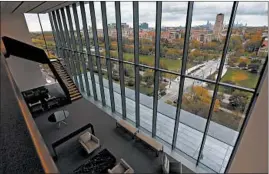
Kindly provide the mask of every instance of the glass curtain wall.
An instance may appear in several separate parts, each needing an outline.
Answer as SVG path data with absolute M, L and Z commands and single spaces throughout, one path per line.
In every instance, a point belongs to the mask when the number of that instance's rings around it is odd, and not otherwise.
M 85 97 L 92 97 L 120 115 L 141 130 L 169 146 L 174 150 L 182 152 L 196 161 L 198 165 L 204 165 L 217 172 L 224 172 L 235 147 L 250 110 L 257 96 L 261 77 L 267 64 L 268 27 L 267 6 L 266 2 L 220 2 L 216 3 L 212 2 L 96 2 L 80 2 L 49 13 L 53 31 L 58 49 L 67 50 L 71 56 L 67 59 L 75 67 L 70 69 L 78 76 L 79 83 L 83 85 Z M 258 15 L 246 12 L 253 7 L 262 8 Z M 63 45 L 60 35 L 71 42 Z M 58 12 L 63 12 L 62 16 L 57 18 Z

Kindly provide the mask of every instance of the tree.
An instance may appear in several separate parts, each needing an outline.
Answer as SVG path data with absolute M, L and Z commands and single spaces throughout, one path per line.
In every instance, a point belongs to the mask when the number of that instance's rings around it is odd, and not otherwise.
M 110 49 L 113 50 L 117 50 L 117 42 L 113 41 L 112 41 L 110 45 Z
M 132 65 L 125 65 L 124 72 L 125 76 L 127 76 L 131 78 L 135 77 L 134 76 L 134 69 Z
M 229 50 L 234 51 L 236 51 L 243 48 L 242 45 L 242 41 L 240 37 L 241 36 L 232 36 L 230 40 L 229 46 Z
M 154 81 L 154 72 L 153 74 L 152 70 L 146 70 L 143 76 L 143 80 L 147 83 L 147 87 L 151 87 L 153 85 Z
M 238 57 L 234 56 L 230 56 L 228 60 L 228 64 L 229 66 L 234 67 L 236 66 L 238 61 Z
M 127 85 L 130 86 L 134 86 L 134 81 L 131 77 L 128 81 Z
M 238 66 L 241 68 L 244 68 L 248 65 L 244 62 L 240 62 Z
M 200 42 L 196 40 L 192 40 L 190 46 L 193 50 L 193 48 L 198 49 L 200 48 Z
M 259 35 L 258 31 L 256 34 L 252 35 L 245 45 L 245 50 L 249 52 L 251 52 L 255 51 L 255 49 L 260 47 L 261 42 L 262 38 L 260 33 Z
M 250 63 L 248 67 L 249 70 L 253 73 L 258 73 L 258 72 L 260 65 L 259 63 Z
M 211 102 L 211 97 L 209 94 L 207 89 L 200 86 L 196 86 L 192 87 L 191 91 L 183 95 L 183 109 L 188 111 L 192 113 L 203 117 L 207 117 L 208 116 L 208 112 Z M 215 112 L 219 111 L 220 104 L 219 99 L 217 99 L 214 106 L 214 110 Z
M 166 93 L 166 84 L 164 83 L 160 83 L 159 88 L 160 93 L 163 97 Z
M 240 91 L 237 90 L 233 92 L 231 97 L 229 98 L 229 102 L 228 106 L 233 110 L 235 111 L 244 112 L 246 106 L 249 100 L 249 97 L 247 93 Z

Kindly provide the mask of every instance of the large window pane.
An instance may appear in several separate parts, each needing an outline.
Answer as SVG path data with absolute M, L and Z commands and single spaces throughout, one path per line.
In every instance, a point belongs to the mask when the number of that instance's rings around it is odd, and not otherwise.
M 191 32 L 190 43 L 189 48 L 187 74 L 193 76 L 203 78 L 210 78 L 210 76 L 214 76 L 218 71 L 220 60 L 224 46 L 224 43 L 227 32 L 227 29 L 232 9 L 233 2 L 195 2 L 194 4 L 192 25 Z M 205 10 L 209 8 L 209 11 Z
M 153 109 L 152 111 L 153 105 L 153 98 L 154 80 L 154 71 L 150 69 L 141 67 L 139 72 L 140 78 L 140 126 L 147 130 L 151 132 L 152 130 L 152 123 Z
M 42 24 L 43 31 L 47 46 L 48 52 L 48 54 L 47 52 L 49 58 L 54 58 L 58 57 L 56 55 L 56 49 L 55 44 L 56 46 L 54 39 L 52 31 L 51 26 L 49 19 L 48 13 L 44 13 L 46 14 L 39 14 L 40 18 L 41 26 Z
M 127 118 L 133 121 L 134 122 L 136 122 L 135 115 L 135 76 L 134 67 L 133 65 L 125 64 L 124 65 L 124 74 L 125 88 L 126 106 Z
M 158 101 L 157 124 L 157 128 L 156 135 L 165 141 L 170 144 L 172 144 L 173 134 L 175 122 L 176 111 L 176 107 L 172 101 L 177 100 L 177 96 L 173 96 L 176 98 L 170 99 L 169 96 L 171 95 L 170 91 L 171 85 L 171 81 L 175 81 L 174 80 L 177 76 L 172 74 L 160 72 L 159 86 L 158 95 L 159 100 Z M 178 92 L 179 88 L 177 88 Z
M 109 38 L 110 42 L 110 56 L 113 58 L 118 58 L 118 54 L 117 49 L 118 51 L 117 38 L 116 24 L 115 9 L 115 3 L 113 2 L 106 2 L 107 13 L 108 31 Z
M 229 45 L 229 51 L 226 62 L 226 68 L 221 80 L 223 82 L 231 84 L 245 87 L 250 88 L 255 88 L 258 81 L 259 76 L 266 57 L 268 53 L 268 41 L 267 37 L 268 33 L 268 2 L 239 2 L 238 8 L 235 20 L 235 24 L 232 30 L 232 33 Z M 259 15 L 255 15 L 249 11 L 257 8 Z
M 209 92 L 207 88 L 209 84 L 204 82 L 190 79 L 186 77 L 184 84 L 184 92 L 182 98 L 182 108 L 180 112 L 180 122 L 178 130 L 177 138 L 176 147 L 190 156 L 197 159 L 198 154 L 200 147 L 204 131 L 208 115 L 211 101 L 212 97 L 211 93 Z M 172 102 L 176 105 L 176 101 Z
M 134 49 L 133 30 L 133 9 L 132 2 L 121 2 L 121 23 L 122 21 L 121 27 L 122 31 L 123 47 L 123 56 L 124 60 L 132 62 L 134 62 L 134 54 L 133 56 Z
M 186 21 L 187 7 L 187 3 L 185 2 L 163 2 L 162 9 L 162 19 L 161 23 L 162 27 L 161 36 L 161 42 L 160 44 L 161 48 L 161 52 L 160 67 L 162 69 L 170 70 L 171 71 L 180 72 L 181 66 L 181 60 L 183 52 L 184 38 L 184 32 Z
M 218 92 L 217 99 L 212 116 L 207 134 L 204 148 L 202 152 L 202 157 L 200 161 L 214 170 L 218 172 L 224 172 L 234 146 L 245 118 L 245 114 L 249 104 L 252 94 L 250 93 L 238 90 L 228 87 L 222 87 Z M 225 93 L 225 91 L 232 91 L 232 93 L 230 94 Z
M 112 67 L 112 74 L 113 86 L 114 94 L 115 106 L 115 110 L 120 113 L 122 114 L 122 106 L 121 93 L 120 82 L 119 67 L 119 63 L 115 61 L 111 61 Z
M 140 24 L 139 31 L 139 44 L 140 50 L 139 55 L 140 53 L 139 59 L 139 63 L 142 64 L 154 67 L 154 61 L 155 45 L 155 28 L 156 8 L 156 2 L 139 2 L 139 20 Z

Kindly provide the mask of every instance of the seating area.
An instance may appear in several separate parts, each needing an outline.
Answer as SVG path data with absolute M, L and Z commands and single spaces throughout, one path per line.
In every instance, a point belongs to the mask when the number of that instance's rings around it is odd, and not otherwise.
M 29 109 L 33 115 L 37 113 L 43 112 L 50 109 L 61 106 L 65 104 L 66 104 L 66 97 L 63 95 L 59 95 L 52 93 L 49 91 L 47 86 L 43 86 L 36 88 L 25 91 L 22 92 L 22 94 L 29 108 Z
M 127 121 L 120 119 L 122 120 L 120 120 L 116 122 L 116 126 L 117 128 L 119 127 L 123 128 L 123 129 L 131 134 L 134 139 L 135 136 L 136 140 L 142 141 L 145 144 L 149 146 L 150 148 L 156 152 L 156 156 L 158 157 L 159 156 L 159 152 L 163 152 L 163 145 L 159 143 L 154 139 L 153 138 L 148 136 L 141 132 L 139 132 L 139 130 L 131 125 L 132 124 L 127 123 Z
M 100 147 L 100 142 L 98 138 L 89 132 L 86 132 L 79 137 L 79 141 L 80 143 L 88 154 L 90 154 L 95 150 Z
M 134 173 L 134 170 L 126 163 L 128 162 L 125 162 L 122 158 L 119 163 L 111 169 L 108 169 L 108 173 Z
M 82 98 L 72 103 L 59 108 L 55 108 L 39 114 L 40 115 L 34 119 L 50 151 L 59 170 L 64 173 L 100 173 L 101 171 L 104 173 L 163 173 L 162 166 L 163 166 L 162 155 L 163 146 L 153 139 L 152 139 L 136 128 L 126 120 L 118 118 L 116 119 L 110 116 L 99 109 L 93 104 Z M 65 118 L 67 125 L 57 129 L 54 123 L 48 121 L 48 117 L 58 111 L 62 111 L 64 110 L 69 112 L 69 116 Z M 157 157 L 153 155 L 152 150 L 161 154 Z

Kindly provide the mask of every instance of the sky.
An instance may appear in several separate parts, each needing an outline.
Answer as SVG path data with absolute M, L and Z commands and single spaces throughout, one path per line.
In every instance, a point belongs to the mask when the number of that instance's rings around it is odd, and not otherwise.
M 224 13 L 224 24 L 228 24 L 231 13 L 233 2 L 195 2 L 193 11 L 192 26 L 201 25 L 206 24 L 208 20 L 210 23 L 214 25 L 217 13 Z M 235 20 L 235 23 L 242 23 L 243 25 L 247 24 L 247 26 L 268 26 L 268 2 L 239 2 Z M 167 26 L 185 26 L 186 22 L 187 2 L 162 2 L 162 27 Z M 149 27 L 155 27 L 156 9 L 156 2 L 139 2 L 139 23 L 146 22 L 149 24 Z M 132 2 L 121 2 L 121 19 L 122 23 L 127 23 L 131 28 L 133 23 Z M 29 30 L 32 31 L 41 31 L 37 16 L 36 14 L 25 14 L 25 16 Z M 107 17 L 108 23 L 115 23 L 115 6 L 114 2 L 106 2 L 107 12 Z M 100 2 L 94 2 L 96 16 L 97 28 L 102 30 L 102 23 Z M 51 26 L 49 20 L 48 14 L 40 14 L 41 23 L 44 31 L 51 31 Z M 89 8 L 89 4 L 85 4 L 85 8 L 88 27 L 91 23 Z M 79 6 L 77 8 L 80 26 L 82 29 L 81 12 Z M 74 28 L 75 25 L 73 21 Z M 71 14 L 72 16 L 72 9 Z

